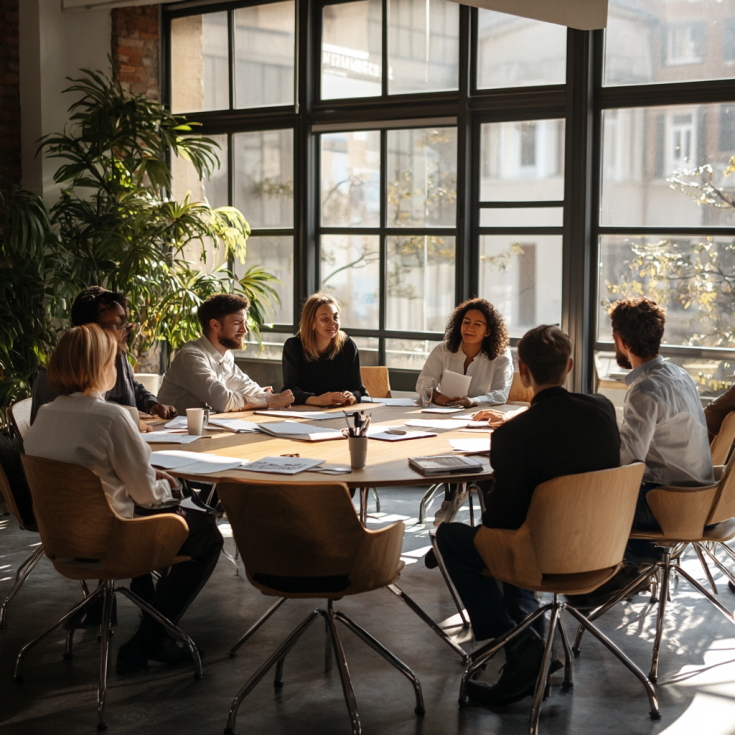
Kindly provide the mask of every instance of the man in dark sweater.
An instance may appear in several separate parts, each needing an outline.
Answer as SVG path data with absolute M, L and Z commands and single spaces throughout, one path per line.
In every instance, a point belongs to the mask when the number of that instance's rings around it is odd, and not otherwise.
M 530 409 L 505 423 L 492 434 L 490 456 L 493 475 L 485 494 L 483 524 L 491 528 L 518 529 L 525 521 L 535 488 L 542 483 L 559 476 L 601 470 L 620 466 L 620 439 L 613 405 L 603 396 L 568 393 L 563 385 L 572 366 L 572 343 L 556 326 L 540 326 L 526 333 L 518 345 L 519 372 L 524 385 L 533 389 L 534 397 Z M 538 607 L 534 593 L 496 580 L 483 574 L 485 565 L 474 545 L 475 528 L 459 523 L 444 523 L 437 529 L 437 544 L 453 582 L 469 614 L 476 642 L 500 637 Z M 540 618 L 536 631 L 530 629 L 506 647 L 506 663 L 500 680 L 493 686 L 475 681 L 468 682 L 467 693 L 470 699 L 493 705 L 509 704 L 533 693 L 543 653 L 543 622 Z

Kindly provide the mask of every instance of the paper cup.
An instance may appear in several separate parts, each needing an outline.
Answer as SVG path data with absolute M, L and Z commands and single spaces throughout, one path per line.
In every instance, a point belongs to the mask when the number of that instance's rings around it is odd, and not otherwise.
M 201 435 L 203 430 L 204 422 L 204 416 L 205 410 L 202 408 L 186 408 L 188 431 L 188 435 Z
M 365 467 L 368 443 L 368 437 L 357 436 L 359 437 L 348 437 L 349 450 L 350 454 L 350 464 L 353 469 L 360 469 Z

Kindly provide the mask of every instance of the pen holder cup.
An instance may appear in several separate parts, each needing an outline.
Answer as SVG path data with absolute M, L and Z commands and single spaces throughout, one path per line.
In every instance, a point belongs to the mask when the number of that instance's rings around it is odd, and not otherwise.
M 356 437 L 348 437 L 349 450 L 350 456 L 350 462 L 351 468 L 356 469 L 364 468 L 366 464 L 366 460 L 368 444 L 368 438 L 365 436 L 358 436 Z

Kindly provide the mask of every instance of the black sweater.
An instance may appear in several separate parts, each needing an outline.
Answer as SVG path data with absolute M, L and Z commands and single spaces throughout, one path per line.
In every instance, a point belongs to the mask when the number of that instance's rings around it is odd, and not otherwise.
M 366 390 L 362 383 L 358 348 L 352 339 L 348 337 L 340 353 L 332 360 L 323 355 L 313 362 L 306 359 L 300 337 L 296 336 L 287 340 L 284 346 L 282 361 L 284 389 L 291 389 L 295 398 L 295 405 L 305 404 L 308 398 L 326 393 L 347 391 L 351 392 L 359 403 Z
M 618 467 L 620 462 L 620 440 L 614 407 L 608 399 L 600 395 L 587 395 L 567 392 L 563 387 L 545 389 L 535 396 L 528 411 L 518 415 L 496 430 L 491 436 L 490 462 L 494 471 L 492 491 L 486 495 L 486 511 L 483 517 L 484 525 L 494 528 L 517 529 L 524 523 L 536 486 L 556 477 Z

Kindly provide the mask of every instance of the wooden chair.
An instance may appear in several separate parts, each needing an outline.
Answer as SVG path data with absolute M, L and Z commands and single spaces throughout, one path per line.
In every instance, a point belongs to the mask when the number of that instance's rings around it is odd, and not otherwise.
M 314 483 L 294 485 L 220 483 L 218 491 L 233 531 L 249 581 L 265 595 L 281 598 L 261 620 L 261 624 L 286 599 L 326 599 L 328 608 L 314 610 L 258 669 L 237 693 L 228 714 L 226 733 L 234 733 L 239 705 L 275 664 L 275 686 L 281 688 L 285 658 L 301 636 L 318 616 L 325 618 L 328 634 L 326 668 L 331 670 L 331 639 L 354 734 L 360 733 L 360 720 L 346 660 L 336 624 L 338 620 L 409 679 L 414 688 L 417 715 L 425 713 L 421 685 L 412 671 L 366 631 L 340 611 L 334 611 L 333 600 L 390 586 L 403 566 L 400 556 L 405 524 L 398 522 L 377 531 L 368 530 L 359 523 L 346 485 Z M 242 638 L 233 649 L 233 653 L 244 642 Z
M 101 633 L 102 642 L 98 696 L 98 730 L 106 729 L 105 712 L 109 650 L 109 628 L 115 593 L 120 592 L 164 626 L 171 634 L 183 642 L 191 651 L 195 667 L 195 678 L 202 678 L 201 661 L 196 647 L 187 635 L 127 588 L 116 585 L 116 581 L 141 576 L 190 558 L 176 554 L 189 533 L 186 523 L 178 514 L 164 514 L 132 519 L 120 518 L 111 507 L 99 477 L 84 467 L 39 457 L 23 456 L 23 462 L 33 499 L 35 513 L 45 553 L 60 574 L 74 580 L 96 579 L 102 581 L 98 588 L 40 635 L 22 648 L 18 656 L 15 671 L 15 680 L 21 680 L 23 656 L 46 636 L 86 607 L 92 599 L 100 595 L 104 597 Z M 72 637 L 68 636 L 65 658 L 71 658 Z
M 586 628 L 636 676 L 644 686 L 650 703 L 652 720 L 660 717 L 654 688 L 641 670 L 580 612 L 567 603 L 558 601 L 558 594 L 575 594 L 593 591 L 610 579 L 620 568 L 633 518 L 644 465 L 639 463 L 624 467 L 556 478 L 537 486 L 525 523 L 517 530 L 481 528 L 475 537 L 475 545 L 492 577 L 525 589 L 553 593 L 553 602 L 543 605 L 500 639 L 491 642 L 470 656 L 470 663 L 463 675 L 460 688 L 460 705 L 466 701 L 466 683 L 473 673 L 498 651 L 549 610 L 551 614 L 541 670 L 538 677 L 531 714 L 530 734 L 537 734 L 541 703 L 549 694 L 548 676 L 555 631 L 559 630 L 565 653 L 564 688 L 572 687 L 572 656 L 560 615 L 566 610 Z
M 0 607 L 0 629 L 5 629 L 7 625 L 7 610 L 11 602 L 42 557 L 44 552 L 43 545 L 39 543 L 32 553 L 18 568 L 14 585 Z M 21 529 L 29 532 L 38 533 L 38 528 L 34 519 L 23 517 L 4 470 L 0 466 L 0 496 L 4 501 L 7 509 L 16 520 Z
M 31 426 L 31 419 L 32 398 L 27 398 L 10 405 L 7 410 L 9 420 L 14 432 L 18 437 L 22 443 Z
M 533 389 L 524 387 L 518 372 L 513 372 L 513 379 L 508 398 L 508 403 L 513 402 L 523 402 L 530 403 L 533 398 Z
M 734 582 L 734 577 L 708 548 L 710 543 L 724 547 L 734 559 L 735 554 L 725 542 L 735 537 L 735 455 L 733 453 L 719 482 L 712 485 L 694 488 L 674 487 L 660 487 L 649 491 L 645 498 L 662 531 L 633 531 L 629 538 L 649 540 L 663 551 L 663 559 L 646 566 L 638 577 L 613 598 L 589 614 L 589 622 L 597 619 L 630 593 L 643 580 L 655 574 L 659 579 L 657 619 L 651 666 L 649 677 L 651 681 L 657 681 L 660 649 L 663 636 L 666 608 L 669 597 L 671 572 L 675 571 L 686 580 L 732 622 L 735 623 L 733 615 L 680 565 L 679 558 L 685 545 L 692 544 L 715 592 L 716 588 L 704 557 L 705 553 Z M 580 627 L 574 645 L 574 653 L 579 653 L 583 631 Z
M 723 465 L 727 462 L 735 440 L 735 411 L 727 414 L 723 420 L 719 432 L 712 441 L 710 447 L 713 465 Z
M 389 398 L 392 396 L 390 387 L 389 376 L 389 372 L 387 366 L 361 366 L 360 370 L 363 384 L 367 390 L 371 398 Z

